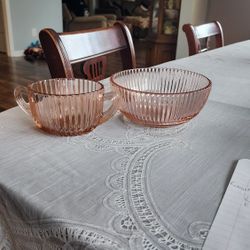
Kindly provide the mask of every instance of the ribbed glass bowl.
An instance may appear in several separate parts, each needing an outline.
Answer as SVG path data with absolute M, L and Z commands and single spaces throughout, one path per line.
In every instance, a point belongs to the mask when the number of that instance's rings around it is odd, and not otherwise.
M 118 94 L 120 111 L 131 121 L 143 125 L 155 127 L 165 127 L 185 123 L 197 115 L 201 110 L 207 101 L 211 88 L 211 81 L 206 77 L 198 73 L 192 72 L 187 70 L 170 68 L 140 68 L 122 71 L 111 75 L 111 84 L 114 92 Z

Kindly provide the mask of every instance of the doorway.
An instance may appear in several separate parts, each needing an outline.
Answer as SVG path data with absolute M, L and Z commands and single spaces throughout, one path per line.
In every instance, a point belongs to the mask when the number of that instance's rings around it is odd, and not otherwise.
M 0 51 L 1 53 L 5 53 L 6 55 L 7 51 L 6 40 L 6 35 L 4 21 L 4 15 L 3 4 L 3 0 L 0 0 Z

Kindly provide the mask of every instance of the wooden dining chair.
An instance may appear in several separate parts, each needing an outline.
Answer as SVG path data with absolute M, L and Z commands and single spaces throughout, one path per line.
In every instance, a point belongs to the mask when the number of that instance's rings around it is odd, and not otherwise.
M 80 77 L 75 75 L 74 65 L 80 63 L 80 72 L 81 70 L 85 78 L 95 80 L 100 80 L 106 77 L 107 61 L 107 56 L 114 53 L 119 52 L 121 59 L 123 69 L 136 68 L 136 63 L 135 52 L 132 38 L 129 30 L 126 25 L 121 22 L 116 22 L 112 27 L 87 30 L 83 30 L 75 32 L 68 32 L 58 33 L 52 29 L 45 28 L 39 32 L 39 37 L 52 78 L 71 78 Z
M 224 46 L 224 37 L 222 28 L 221 24 L 217 21 L 212 22 L 204 24 L 198 26 L 194 26 L 190 24 L 184 24 L 182 28 L 186 35 L 187 40 L 189 49 L 189 56 L 199 53 L 204 52 L 210 49 L 211 38 L 214 37 L 215 41 L 215 46 L 216 48 Z

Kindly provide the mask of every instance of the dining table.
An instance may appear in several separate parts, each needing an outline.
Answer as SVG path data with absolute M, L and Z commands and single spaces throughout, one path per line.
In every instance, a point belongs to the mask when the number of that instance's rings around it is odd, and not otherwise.
M 32 250 L 37 249 L 61 249 L 65 250 L 82 249 L 109 249 L 154 250 L 158 249 L 181 250 L 201 250 L 237 163 L 241 159 L 250 159 L 250 40 L 229 45 L 192 56 L 157 65 L 155 67 L 179 68 L 201 73 L 212 81 L 212 89 L 207 102 L 199 114 L 188 122 L 181 125 L 162 128 L 148 127 L 134 124 L 118 112 L 108 121 L 86 134 L 78 136 L 57 136 L 46 133 L 36 127 L 31 119 L 18 106 L 0 113 L 0 249 Z M 109 89 L 110 80 L 108 78 L 102 81 L 106 89 Z

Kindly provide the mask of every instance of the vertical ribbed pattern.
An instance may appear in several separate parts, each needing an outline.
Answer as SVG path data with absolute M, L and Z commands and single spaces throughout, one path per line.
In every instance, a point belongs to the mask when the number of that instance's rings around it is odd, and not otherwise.
M 183 123 L 189 120 L 199 113 L 206 102 L 211 89 L 211 81 L 201 74 L 180 69 L 162 68 L 142 68 L 140 69 L 136 69 L 126 70 L 115 74 L 111 77 L 111 81 L 113 89 L 119 95 L 120 101 L 120 111 L 132 121 L 145 125 L 157 127 L 175 125 Z
M 48 132 L 61 135 L 78 135 L 90 131 L 98 125 L 99 121 L 103 114 L 103 86 L 99 83 L 82 79 L 51 79 L 34 83 L 29 88 L 29 92 L 31 96 L 30 101 L 31 111 L 36 124 L 38 127 L 43 129 Z

